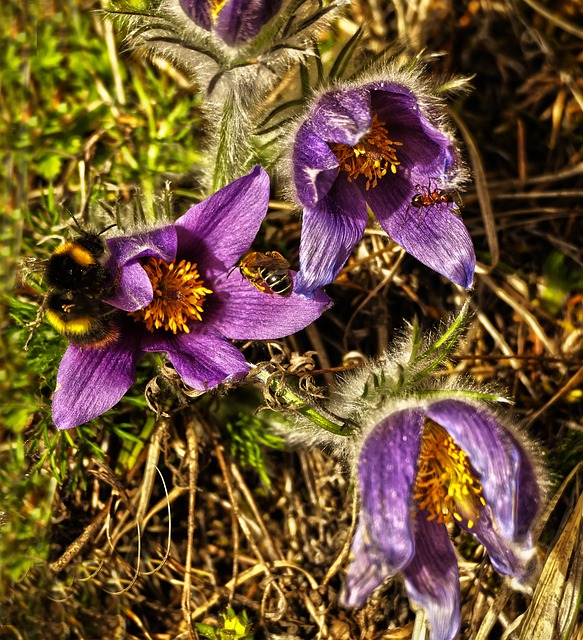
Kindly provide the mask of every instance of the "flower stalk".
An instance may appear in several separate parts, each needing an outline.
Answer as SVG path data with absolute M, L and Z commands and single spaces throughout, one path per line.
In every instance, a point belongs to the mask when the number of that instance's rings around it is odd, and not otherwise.
M 321 407 L 316 408 L 308 404 L 306 400 L 298 392 L 293 390 L 287 385 L 282 385 L 279 380 L 273 377 L 267 370 L 256 367 L 253 372 L 253 375 L 277 395 L 278 400 L 280 400 L 287 410 L 292 410 L 318 427 L 335 435 L 346 437 L 352 435 L 353 429 L 348 422 L 341 421 L 337 418 Z
M 238 177 L 245 172 L 245 168 L 252 155 L 252 151 L 250 143 L 250 132 L 248 108 L 243 103 L 241 93 L 236 85 L 229 89 L 222 104 L 220 114 L 220 122 L 216 138 L 216 154 L 214 158 L 212 173 L 212 179 L 209 195 L 217 191 L 228 184 L 233 178 Z

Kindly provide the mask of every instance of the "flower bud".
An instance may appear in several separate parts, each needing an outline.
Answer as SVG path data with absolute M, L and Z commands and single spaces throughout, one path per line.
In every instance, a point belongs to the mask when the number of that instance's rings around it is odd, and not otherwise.
M 227 44 L 233 46 L 246 42 L 258 35 L 263 26 L 275 16 L 281 7 L 282 0 L 180 0 L 180 5 L 186 14 L 193 22 L 207 31 L 212 31 Z

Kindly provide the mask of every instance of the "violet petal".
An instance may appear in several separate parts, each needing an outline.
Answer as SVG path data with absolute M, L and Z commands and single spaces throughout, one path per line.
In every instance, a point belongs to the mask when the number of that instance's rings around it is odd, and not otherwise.
M 212 14 L 211 12 L 212 4 L 211 0 L 179 0 L 180 6 L 186 14 L 195 24 L 208 31 L 210 31 L 212 26 Z
M 419 210 L 412 206 L 401 206 L 400 212 L 395 211 L 393 197 L 387 195 L 388 189 L 377 187 L 366 192 L 366 199 L 380 224 L 392 239 L 418 260 L 455 283 L 467 288 L 472 286 L 476 261 L 473 244 L 461 217 L 455 214 L 446 203 L 433 205 Z
M 531 545 L 524 546 L 520 548 L 514 545 L 510 546 L 506 540 L 500 536 L 492 519 L 490 511 L 488 507 L 481 509 L 479 518 L 473 524 L 471 530 L 460 523 L 463 528 L 470 533 L 485 547 L 493 567 L 500 574 L 518 577 L 526 571 L 533 549 Z
M 361 517 L 365 528 L 369 536 L 368 546 L 382 551 L 385 565 L 392 573 L 396 573 L 409 563 L 414 552 L 413 532 L 410 512 L 421 438 L 423 415 L 421 409 L 407 409 L 391 414 L 376 426 L 364 442 L 358 461 L 358 477 L 362 502 Z
M 119 269 L 119 274 L 116 281 L 116 289 L 115 294 L 103 300 L 113 306 L 128 312 L 136 311 L 149 305 L 153 299 L 153 290 L 151 282 L 147 274 L 140 262 L 127 263 L 124 267 Z
M 378 182 L 376 187 L 366 190 L 366 185 L 367 179 L 363 176 L 359 176 L 356 181 L 362 195 L 380 224 L 384 227 L 383 220 L 394 215 L 401 210 L 406 211 L 414 216 L 418 215 L 418 210 L 409 206 L 412 195 L 412 188 L 409 180 L 402 171 L 397 171 L 396 175 L 391 173 L 381 178 Z
M 460 595 L 457 559 L 445 526 L 434 521 L 428 521 L 426 512 L 418 511 L 415 520 L 415 554 L 411 562 L 404 570 L 406 589 L 411 600 L 425 611 L 431 630 L 431 640 L 455 640 L 460 628 Z
M 255 167 L 249 174 L 232 182 L 205 200 L 195 205 L 175 222 L 178 235 L 178 258 L 191 260 L 197 263 L 200 272 L 205 275 L 210 271 L 227 271 L 248 250 L 256 235 L 266 214 L 269 200 L 269 178 L 263 167 Z
M 312 129 L 308 124 L 304 123 L 297 132 L 293 152 L 293 162 L 294 182 L 299 200 L 305 207 L 313 206 L 329 192 L 338 175 L 338 160 L 326 142 L 318 135 Z
M 216 328 L 227 338 L 242 340 L 255 340 L 278 339 L 292 334 L 304 328 L 316 320 L 331 303 L 330 299 L 323 291 L 317 291 L 309 298 L 293 293 L 286 297 L 276 294 L 259 291 L 236 270 L 229 275 L 218 278 L 212 285 L 214 294 L 205 302 L 204 321 Z M 296 278 L 292 272 L 292 280 Z
M 166 331 L 160 331 L 145 334 L 141 344 L 144 351 L 153 352 L 163 351 L 167 353 L 175 369 L 187 385 L 200 391 L 204 391 L 213 387 L 222 382 L 240 378 L 247 374 L 249 370 L 249 366 L 240 351 L 230 343 L 213 328 L 200 324 L 190 323 L 190 333 L 182 333 L 175 335 Z
M 348 259 L 356 243 L 362 238 L 368 219 L 366 205 L 357 188 L 346 181 L 338 180 L 325 198 L 312 208 L 304 209 L 300 247 L 300 270 L 297 277 L 296 292 L 302 294 L 311 293 L 316 289 L 332 282 Z
M 148 305 L 152 301 L 153 295 L 151 282 L 147 274 L 139 262 L 140 259 L 152 257 L 161 259 L 166 262 L 171 262 L 176 258 L 177 244 L 177 234 L 173 224 L 129 236 L 109 238 L 107 242 L 111 255 L 108 261 L 107 266 L 115 278 L 116 290 L 114 295 L 104 300 L 111 305 L 129 312 L 138 310 Z
M 55 425 L 60 429 L 69 429 L 80 425 L 100 415 L 114 406 L 124 395 L 134 382 L 136 377 L 136 365 L 140 357 L 138 346 L 140 331 L 127 331 L 122 333 L 121 339 L 114 344 L 99 349 L 85 348 L 69 345 L 60 363 L 57 378 L 57 385 L 52 404 L 52 414 Z
M 128 263 L 132 263 L 141 258 L 155 257 L 167 262 L 171 262 L 176 258 L 177 244 L 177 235 L 174 225 L 167 225 L 128 236 L 122 236 L 110 238 L 106 241 L 110 252 L 117 265 L 122 267 Z
M 353 146 L 370 130 L 372 120 L 369 91 L 364 87 L 329 91 L 320 97 L 308 118 L 309 125 L 319 137 L 328 142 L 345 144 Z
M 449 138 L 427 120 L 420 110 L 416 98 L 402 87 L 400 91 L 371 91 L 371 108 L 387 130 L 389 139 L 403 143 L 396 148 L 397 158 L 401 163 L 396 171 L 406 172 L 407 176 L 411 176 L 414 172 L 425 177 L 424 183 L 430 178 L 436 179 L 442 177 L 446 168 L 452 163 L 452 155 L 456 153 L 455 148 Z
M 368 534 L 362 521 L 358 523 L 351 545 L 352 560 L 346 572 L 345 587 L 342 597 L 342 603 L 347 607 L 362 607 L 370 594 L 392 575 L 391 569 L 384 561 L 383 554 L 372 545 L 366 545 Z
M 244 43 L 258 35 L 262 28 L 279 10 L 282 0 L 228 0 L 217 15 L 214 28 L 217 34 L 229 45 Z
M 516 517 L 514 533 L 514 540 L 520 542 L 524 540 L 529 540 L 532 524 L 540 509 L 542 498 L 541 491 L 538 480 L 538 474 L 528 453 L 513 435 L 508 431 L 507 436 L 520 455 L 520 463 L 517 481 L 518 491 L 516 499 Z

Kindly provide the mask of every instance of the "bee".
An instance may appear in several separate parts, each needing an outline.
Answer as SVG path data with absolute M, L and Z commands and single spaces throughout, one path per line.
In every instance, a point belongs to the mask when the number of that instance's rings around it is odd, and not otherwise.
M 276 251 L 269 251 L 265 253 L 257 252 L 251 252 L 242 258 L 238 265 L 241 275 L 260 291 L 271 294 L 273 293 L 286 297 L 292 294 L 293 284 L 289 271 L 290 265 L 280 253 Z
M 76 219 L 72 217 L 78 229 L 78 236 L 58 247 L 45 263 L 44 276 L 48 289 L 24 347 L 26 351 L 33 335 L 42 320 L 43 314 L 52 327 L 73 344 L 81 347 L 94 348 L 101 347 L 114 342 L 119 338 L 119 329 L 115 323 L 116 309 L 102 301 L 104 297 L 112 295 L 115 291 L 116 281 L 110 272 L 103 264 L 105 245 L 101 235 L 113 225 L 98 233 L 90 232 L 82 229 Z

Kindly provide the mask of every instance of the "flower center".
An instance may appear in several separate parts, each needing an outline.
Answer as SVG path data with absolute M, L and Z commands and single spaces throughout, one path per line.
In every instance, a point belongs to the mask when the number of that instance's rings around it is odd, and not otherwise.
M 428 519 L 447 524 L 453 519 L 471 529 L 479 517 L 480 511 L 486 504 L 482 494 L 482 486 L 471 466 L 466 453 L 458 447 L 445 429 L 430 419 L 425 418 L 414 495 L 420 509 L 424 509 L 430 514 Z
M 136 320 L 144 323 L 148 331 L 152 332 L 160 328 L 172 331 L 175 335 L 178 331 L 189 333 L 188 322 L 192 320 L 202 321 L 203 302 L 206 296 L 213 291 L 203 286 L 204 282 L 199 275 L 196 264 L 185 260 L 169 264 L 158 258 L 148 258 L 141 263 L 153 285 L 153 300 L 148 306 L 130 314 Z
M 403 143 L 389 139 L 388 130 L 384 127 L 385 123 L 379 120 L 378 115 L 374 114 L 370 130 L 354 147 L 344 144 L 330 144 L 330 148 L 337 158 L 339 163 L 339 171 L 345 171 L 349 182 L 361 175 L 367 177 L 366 190 L 376 187 L 379 179 L 385 176 L 389 170 L 396 175 L 397 167 L 400 163 L 397 158 L 395 147 L 403 146 Z

